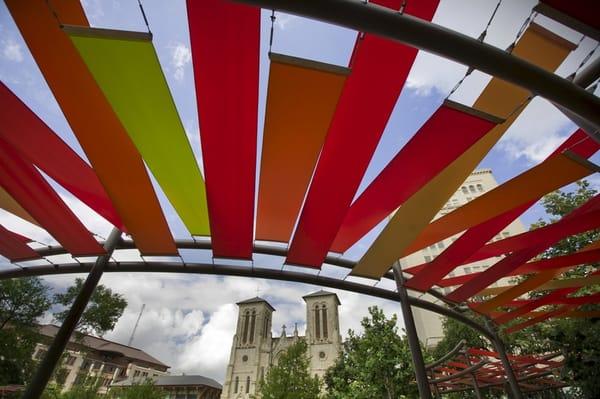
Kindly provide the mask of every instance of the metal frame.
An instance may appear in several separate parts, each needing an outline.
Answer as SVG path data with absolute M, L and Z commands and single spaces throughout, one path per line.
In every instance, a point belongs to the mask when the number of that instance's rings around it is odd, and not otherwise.
M 589 123 L 594 130 L 600 130 L 600 99 L 568 80 L 558 76 L 500 49 L 455 31 L 385 7 L 359 0 L 330 0 L 308 1 L 284 0 L 235 0 L 239 2 L 271 10 L 276 10 L 301 16 L 392 39 L 474 68 L 522 87 L 537 95 L 541 96 L 571 112 Z

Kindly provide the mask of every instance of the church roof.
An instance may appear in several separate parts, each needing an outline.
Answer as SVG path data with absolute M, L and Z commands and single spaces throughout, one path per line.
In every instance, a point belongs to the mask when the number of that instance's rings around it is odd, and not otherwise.
M 261 303 L 259 302 L 265 303 L 272 311 L 276 311 L 275 310 L 271 304 L 267 301 L 264 299 L 257 296 L 257 297 L 252 298 L 238 302 L 237 301 L 237 305 L 247 304 L 256 303 Z
M 335 293 L 329 292 L 321 289 L 321 290 L 318 291 L 313 293 L 308 294 L 304 296 L 303 295 L 303 299 L 316 297 L 327 296 L 334 296 L 338 305 L 342 305 L 341 304 L 338 297 Z

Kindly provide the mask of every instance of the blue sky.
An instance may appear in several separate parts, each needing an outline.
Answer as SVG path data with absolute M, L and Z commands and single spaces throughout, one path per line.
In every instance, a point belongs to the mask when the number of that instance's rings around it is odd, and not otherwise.
M 236 312 L 231 303 L 256 294 L 257 286 L 278 310 L 274 325 L 299 323 L 302 330 L 304 317 L 300 296 L 317 288 L 303 285 L 234 278 L 152 275 L 105 276 L 103 283 L 125 293 L 131 305 L 113 333 L 107 337 L 125 342 L 142 303 L 148 303 L 146 314 L 142 320 L 136 343 L 175 367 L 179 371 L 202 373 L 222 379 Z M 363 190 L 403 145 L 437 108 L 467 68 L 421 51 L 418 57 L 359 190 Z M 154 44 L 193 149 L 201 165 L 197 114 L 185 4 L 183 0 L 172 1 L 144 0 L 143 4 L 154 36 Z M 538 163 L 575 129 L 573 125 L 544 99 L 535 99 L 500 142 L 481 163 L 480 167 L 492 169 L 499 184 Z M 8 86 L 80 155 L 85 157 L 30 54 L 4 4 L 0 2 L 0 79 Z M 346 66 L 357 34 L 353 31 L 277 12 L 272 51 L 339 65 Z M 496 4 L 496 0 L 443 0 L 433 21 L 477 38 Z M 84 7 L 92 26 L 126 30 L 146 30 L 136 0 L 83 0 Z M 486 38 L 488 43 L 504 48 L 511 43 L 535 1 L 508 0 L 503 2 Z M 344 306 L 341 329 L 356 328 L 368 305 L 377 303 L 389 312 L 396 312 L 394 304 L 340 292 Z M 270 26 L 270 11 L 263 11 L 261 31 L 261 66 L 259 104 L 259 144 L 261 139 L 268 73 L 268 42 Z M 111 228 L 108 224 L 61 188 L 54 186 L 91 231 L 105 236 Z M 491 77 L 475 71 L 451 99 L 471 105 Z M 0 210 L 0 221 L 6 226 L 49 244 L 52 240 L 45 232 Z M 596 43 L 586 38 L 557 71 L 562 77 L 570 74 Z M 175 237 L 188 237 L 188 233 L 157 185 L 154 184 Z M 536 21 L 577 43 L 581 35 L 539 16 Z M 373 232 L 345 255 L 354 258 L 359 257 L 368 243 L 377 235 Z M 47 278 L 56 289 L 62 289 L 72 281 L 72 276 Z M 524 215 L 523 220 L 527 225 L 544 214 L 537 205 Z M 144 332 L 162 331 L 155 341 L 144 336 Z M 595 176 L 591 179 L 597 188 L 600 180 Z

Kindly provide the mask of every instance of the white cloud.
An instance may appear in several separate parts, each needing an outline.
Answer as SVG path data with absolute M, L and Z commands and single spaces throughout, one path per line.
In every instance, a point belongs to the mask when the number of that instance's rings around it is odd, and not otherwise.
M 20 63 L 24 59 L 21 47 L 21 45 L 14 41 L 10 39 L 3 42 L 3 46 L 2 53 L 5 58 L 11 61 Z
M 173 76 L 175 80 L 180 81 L 184 78 L 187 65 L 191 63 L 191 51 L 189 47 L 182 43 L 177 43 L 177 44 L 170 46 L 171 52 L 171 65 L 173 66 L 174 70 Z
M 306 311 L 302 296 L 320 288 L 315 286 L 266 280 L 232 277 L 198 276 L 179 274 L 144 274 L 106 273 L 100 283 L 124 295 L 129 304 L 113 332 L 106 334 L 105 338 L 126 344 L 130 337 L 142 305 L 146 307 L 134 337 L 133 346 L 142 349 L 170 366 L 172 373 L 201 374 L 223 382 L 237 320 L 237 307 L 235 303 L 241 300 L 256 296 L 258 288 L 261 297 L 266 298 L 276 309 L 273 315 L 273 334 L 279 336 L 283 324 L 287 325 L 287 333 L 292 334 L 296 322 L 300 333 L 304 335 Z M 366 314 L 368 306 L 379 305 L 388 316 L 401 310 L 397 303 L 337 290 L 329 290 L 337 293 L 342 304 L 340 308 L 340 323 L 341 333 L 345 337 L 349 328 L 361 332 L 360 321 Z M 64 290 L 76 276 L 53 276 L 45 279 L 54 286 Z M 404 324 L 400 320 L 399 328 Z
M 523 158 L 531 163 L 536 163 L 542 161 L 564 141 L 571 129 L 572 123 L 555 107 L 544 99 L 538 98 L 534 98 L 530 104 L 523 112 L 506 133 L 499 143 L 499 147 L 512 159 Z

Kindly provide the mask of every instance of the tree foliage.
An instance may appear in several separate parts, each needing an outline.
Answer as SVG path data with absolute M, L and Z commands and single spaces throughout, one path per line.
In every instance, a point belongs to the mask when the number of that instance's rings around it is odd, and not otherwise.
M 93 333 L 103 336 L 107 331 L 112 330 L 128 304 L 121 294 L 115 293 L 110 289 L 102 285 L 98 285 L 91 297 L 90 301 L 77 326 L 78 332 Z M 84 279 L 77 278 L 74 285 L 68 288 L 65 293 L 59 293 L 54 295 L 55 302 L 66 307 L 63 311 L 55 313 L 54 317 L 61 322 L 66 318 L 70 307 L 77 296 L 83 287 Z
M 48 288 L 37 278 L 6 279 L 0 282 L 0 385 L 20 384 L 29 377 L 34 368 L 35 364 L 31 356 L 35 347 L 36 340 L 32 327 L 36 319 L 43 315 L 51 306 Z
M 165 391 L 159 387 L 155 386 L 154 382 L 150 378 L 140 383 L 133 384 L 132 386 L 124 388 L 112 388 L 108 396 L 102 396 L 102 398 L 111 399 L 164 399 L 166 395 Z
M 317 377 L 312 377 L 309 373 L 309 367 L 310 359 L 307 353 L 307 343 L 303 340 L 299 340 L 289 347 L 280 357 L 278 363 L 270 368 L 264 380 L 259 382 L 256 397 L 263 399 L 316 399 L 320 397 L 321 380 Z
M 414 382 L 414 372 L 410 350 L 408 344 L 407 338 L 399 336 L 396 325 L 397 319 L 395 314 L 391 319 L 387 319 L 382 311 L 376 307 L 369 307 L 369 317 L 364 317 L 361 323 L 364 330 L 363 335 L 358 335 L 349 329 L 349 337 L 344 343 L 343 350 L 333 367 L 329 369 L 325 377 L 328 399 L 356 398 L 355 399 L 417 397 L 417 388 Z

